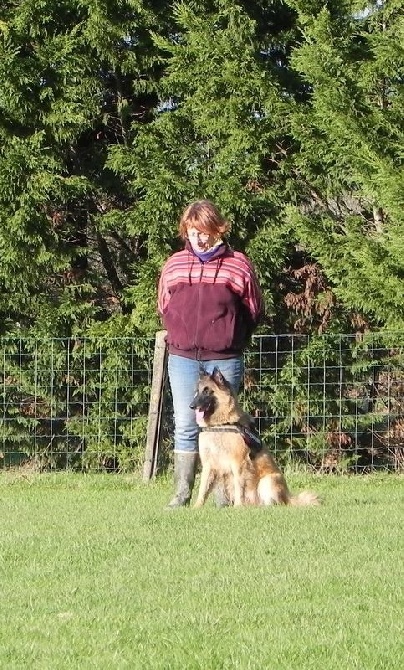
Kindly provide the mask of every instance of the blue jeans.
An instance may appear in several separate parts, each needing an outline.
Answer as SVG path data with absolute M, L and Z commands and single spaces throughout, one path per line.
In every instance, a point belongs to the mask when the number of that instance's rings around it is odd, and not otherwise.
M 200 361 L 170 354 L 168 360 L 168 373 L 173 401 L 174 419 L 175 428 L 174 433 L 174 452 L 182 452 L 193 453 L 198 451 L 198 428 L 195 418 L 195 411 L 190 409 L 189 405 L 193 400 L 198 383 L 201 368 L 209 374 L 213 372 L 214 367 L 218 367 L 225 378 L 233 387 L 236 392 L 238 392 L 244 371 L 243 357 L 222 360 Z

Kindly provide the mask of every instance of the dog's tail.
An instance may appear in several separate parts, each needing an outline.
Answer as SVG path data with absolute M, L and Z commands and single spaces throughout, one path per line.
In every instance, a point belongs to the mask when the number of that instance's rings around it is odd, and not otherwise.
M 294 495 L 289 498 L 289 504 L 293 506 L 315 506 L 321 504 L 321 500 L 316 493 L 309 491 L 304 491 L 296 495 Z

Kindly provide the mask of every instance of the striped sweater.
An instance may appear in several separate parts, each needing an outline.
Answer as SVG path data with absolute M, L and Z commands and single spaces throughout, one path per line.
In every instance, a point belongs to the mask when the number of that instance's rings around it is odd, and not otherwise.
M 252 264 L 244 254 L 232 250 L 227 244 L 223 244 L 211 260 L 203 262 L 193 253 L 189 245 L 182 251 L 173 254 L 164 265 L 160 276 L 158 294 L 158 308 L 167 332 L 167 341 L 170 352 L 187 357 L 202 360 L 230 358 L 242 353 L 263 312 L 262 296 Z

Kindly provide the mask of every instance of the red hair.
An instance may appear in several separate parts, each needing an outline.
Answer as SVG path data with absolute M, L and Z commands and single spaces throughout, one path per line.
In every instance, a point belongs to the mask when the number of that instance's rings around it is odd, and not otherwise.
M 230 230 L 230 224 L 222 215 L 217 207 L 210 200 L 199 200 L 192 203 L 184 210 L 179 223 L 179 235 L 184 241 L 187 237 L 187 231 L 190 226 L 196 229 L 219 237 Z

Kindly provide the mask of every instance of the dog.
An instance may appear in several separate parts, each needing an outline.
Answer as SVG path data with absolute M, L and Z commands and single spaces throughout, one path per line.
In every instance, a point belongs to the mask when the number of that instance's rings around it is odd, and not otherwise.
M 299 506 L 320 504 L 319 497 L 314 493 L 305 491 L 296 496 L 290 493 L 285 478 L 269 451 L 262 443 L 254 428 L 254 419 L 241 409 L 234 391 L 219 369 L 215 368 L 212 374 L 202 373 L 190 408 L 195 410 L 197 422 L 200 428 L 199 441 L 199 452 L 202 467 L 198 495 L 194 507 L 202 507 L 212 489 L 219 484 L 223 487 L 228 501 L 236 506 L 249 505 L 267 505 L 278 504 Z

